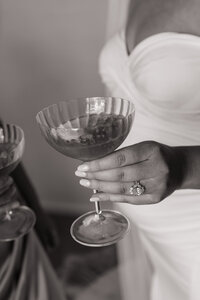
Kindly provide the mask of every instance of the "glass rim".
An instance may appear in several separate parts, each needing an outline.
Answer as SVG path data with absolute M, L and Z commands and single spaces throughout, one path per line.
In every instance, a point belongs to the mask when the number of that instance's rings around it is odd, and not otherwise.
M 56 103 L 54 103 L 42 108 L 36 115 L 36 120 L 38 115 L 39 117 L 39 114 L 45 111 L 45 110 L 49 110 L 49 109 L 59 105 L 60 104 L 64 103 L 68 104 L 73 102 L 76 101 L 84 101 L 88 99 L 89 100 L 93 100 L 97 99 L 102 100 L 100 99 L 109 100 L 114 100 L 116 99 L 121 100 L 126 103 L 131 105 L 131 109 L 129 113 L 127 114 L 129 115 L 135 112 L 135 106 L 133 102 L 131 100 L 123 98 L 124 97 L 120 97 L 104 96 L 96 96 L 92 97 L 82 97 L 74 98 L 67 100 L 63 100 L 59 101 Z
M 12 123 L 2 123 L 2 125 L 0 125 L 0 129 L 3 129 L 3 131 L 5 127 L 10 126 L 10 127 L 13 126 L 18 130 L 19 130 L 20 134 L 21 132 L 21 136 L 19 142 L 20 144 L 23 139 L 24 141 L 25 136 L 24 131 L 19 125 Z M 1 145 L 1 141 L 0 143 Z

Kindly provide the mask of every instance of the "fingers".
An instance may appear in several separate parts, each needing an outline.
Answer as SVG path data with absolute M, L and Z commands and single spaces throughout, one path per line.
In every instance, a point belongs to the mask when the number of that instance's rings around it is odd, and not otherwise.
M 143 204 L 158 203 L 174 191 L 174 187 L 169 185 L 170 171 L 170 165 L 173 152 L 170 147 L 151 141 L 147 141 L 121 149 L 103 158 L 94 161 L 86 162 L 77 168 L 76 175 L 83 178 L 80 182 L 80 184 L 91 189 L 95 189 L 102 192 L 100 194 L 93 196 L 91 201 L 98 197 L 100 201 L 104 201 L 125 202 L 135 204 Z M 140 181 L 138 182 L 146 188 L 142 195 L 138 192 L 139 196 L 134 191 L 133 196 L 130 192 L 130 187 L 133 185 L 133 181 Z M 131 191 L 135 190 L 134 186 Z
M 133 182 L 111 182 L 95 180 L 80 179 L 80 184 L 85 187 L 89 188 L 93 190 L 97 190 L 104 193 L 117 194 L 127 195 L 130 194 L 130 189 L 133 184 Z M 146 194 L 150 193 L 154 193 L 157 189 L 158 191 L 158 186 L 162 187 L 162 183 L 159 180 L 159 178 L 155 178 L 151 179 L 145 180 L 140 180 L 140 184 L 145 187 L 145 192 Z
M 82 179 L 81 181 L 80 179 L 80 184 L 83 186 L 96 190 L 106 193 L 120 194 L 124 195 L 125 194 L 129 194 L 130 186 L 131 188 L 132 183 L 128 182 L 127 183 L 117 182 L 112 182 L 93 180 L 88 180 Z
M 75 172 L 76 176 L 89 179 L 94 179 L 104 181 L 111 181 L 115 182 L 116 181 L 123 182 L 134 181 L 140 179 L 145 179 L 150 177 L 154 177 L 154 173 L 155 167 L 154 169 L 150 168 L 150 163 L 148 160 L 143 162 L 129 166 L 121 167 L 123 168 L 117 168 L 109 170 L 106 170 L 94 172 L 83 172 L 77 171 Z
M 154 148 L 153 147 L 153 143 L 151 142 L 147 142 L 145 143 L 141 143 L 137 144 L 118 150 L 107 156 L 103 158 L 89 162 L 84 163 L 78 167 L 78 171 L 84 172 L 87 171 L 95 172 L 96 171 L 111 169 L 117 168 L 134 164 L 147 160 L 151 155 Z
M 80 180 L 80 184 L 85 187 L 95 190 L 98 190 L 99 192 L 93 195 L 90 201 L 104 201 L 121 202 L 133 204 L 154 204 L 159 202 L 163 199 L 162 194 L 163 189 L 164 191 L 164 186 L 162 178 L 158 177 L 153 178 L 144 180 L 140 180 L 140 184 L 144 187 L 144 194 L 137 196 L 130 194 L 130 189 L 133 183 L 134 182 L 110 182 L 94 180 L 82 179 Z
M 96 194 L 94 194 L 90 200 L 91 202 L 100 201 L 109 201 L 117 203 L 127 203 L 137 205 L 144 205 L 153 204 L 157 203 L 157 197 L 152 197 L 152 195 L 148 194 L 143 195 L 139 196 L 133 196 L 117 194 L 98 193 Z

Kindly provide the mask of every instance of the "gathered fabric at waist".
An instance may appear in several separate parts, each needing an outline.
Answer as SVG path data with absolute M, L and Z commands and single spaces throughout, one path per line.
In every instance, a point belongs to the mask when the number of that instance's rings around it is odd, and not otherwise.
M 199 126 L 199 122 L 197 121 L 191 120 L 191 122 L 178 119 L 178 116 L 176 122 L 171 122 L 170 120 L 158 119 L 154 118 L 149 115 L 143 115 L 136 110 L 136 115 L 130 132 L 128 136 L 124 142 L 120 147 L 124 147 L 138 143 L 144 141 L 151 140 L 171 146 L 189 146 L 200 145 L 200 131 L 198 130 Z

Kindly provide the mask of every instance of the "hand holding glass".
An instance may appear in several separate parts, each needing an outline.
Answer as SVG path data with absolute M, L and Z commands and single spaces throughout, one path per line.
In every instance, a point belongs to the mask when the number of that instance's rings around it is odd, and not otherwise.
M 120 146 L 127 136 L 131 128 L 135 112 L 133 103 L 129 101 L 120 98 L 104 97 L 94 97 L 90 98 L 84 98 L 58 103 L 45 108 L 38 113 L 36 118 L 42 133 L 44 137 L 50 145 L 58 151 L 67 156 L 84 161 L 94 160 L 100 158 L 113 152 L 116 148 Z M 105 210 L 101 211 L 99 202 L 95 202 L 95 211 L 89 212 L 79 217 L 71 226 L 71 235 L 76 241 L 84 245 L 96 247 L 110 245 L 116 242 L 124 236 L 128 230 L 129 226 L 129 222 L 127 218 L 117 211 L 109 210 Z

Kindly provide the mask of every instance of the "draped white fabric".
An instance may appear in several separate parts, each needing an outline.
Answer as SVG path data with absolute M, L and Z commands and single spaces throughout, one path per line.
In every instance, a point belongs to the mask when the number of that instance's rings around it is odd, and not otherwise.
M 128 57 L 127 52 L 124 31 L 121 31 L 106 44 L 100 56 L 100 73 L 103 81 L 107 87 L 110 95 L 131 99 L 136 107 L 136 115 L 132 130 L 123 145 L 124 146 L 146 140 L 153 140 L 173 146 L 180 145 L 200 145 L 200 91 L 199 87 L 200 77 L 200 38 L 189 34 L 170 33 L 162 33 L 154 35 L 144 40 L 137 45 Z M 174 193 L 159 204 L 138 206 L 127 204 L 118 204 L 118 208 L 128 216 L 133 224 L 133 228 L 129 235 L 119 244 L 119 255 L 121 262 L 121 279 L 123 300 L 195 300 L 200 298 L 200 291 L 199 279 L 200 271 L 200 190 L 181 190 Z M 150 288 L 148 283 L 152 283 Z

